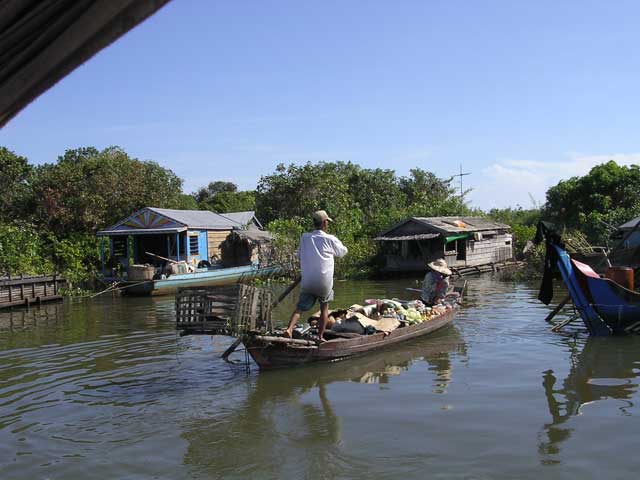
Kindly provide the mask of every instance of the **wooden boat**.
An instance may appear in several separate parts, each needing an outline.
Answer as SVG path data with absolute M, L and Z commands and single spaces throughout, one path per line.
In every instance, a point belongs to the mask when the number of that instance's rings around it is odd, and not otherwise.
M 558 245 L 554 245 L 558 256 L 557 266 L 568 289 L 572 300 L 585 325 L 591 335 L 602 336 L 635 333 L 640 331 L 640 294 L 628 289 L 608 278 L 602 278 L 589 266 L 571 258 L 567 252 Z
M 401 327 L 387 334 L 380 332 L 370 335 L 359 335 L 355 334 L 350 338 L 338 337 L 319 344 L 313 340 L 292 339 L 276 336 L 269 336 L 257 334 L 249 334 L 242 340 L 248 352 L 262 370 L 303 365 L 319 362 L 333 362 L 380 349 L 433 333 L 451 324 L 459 307 L 455 306 L 444 313 L 430 320 L 410 326 Z
M 238 267 L 222 268 L 202 268 L 190 273 L 173 274 L 166 278 L 155 279 L 142 281 L 131 281 L 123 283 L 124 292 L 129 295 L 141 296 L 152 295 L 163 295 L 175 293 L 180 287 L 214 286 L 229 285 L 258 278 L 263 278 L 278 274 L 281 268 L 275 266 L 261 267 L 254 265 L 247 265 Z
M 547 246 L 547 257 L 545 264 L 549 266 L 549 270 L 544 273 L 548 283 L 553 275 L 555 267 L 560 274 L 569 292 L 570 297 L 577 312 L 591 335 L 597 336 L 620 335 L 640 332 L 640 294 L 623 286 L 608 278 L 602 278 L 588 265 L 571 258 L 567 252 L 562 246 L 557 234 L 551 230 L 548 225 L 539 225 L 537 237 L 538 241 L 545 239 Z M 541 288 L 540 299 L 548 303 L 549 297 L 545 297 Z
M 466 280 L 453 287 L 458 297 L 452 297 L 447 306 L 435 307 L 425 320 L 411 325 L 407 322 L 381 318 L 394 322 L 394 326 L 383 332 L 382 323 L 365 317 L 372 327 L 376 324 L 372 334 L 365 334 L 325 331 L 326 341 L 320 343 L 315 337 L 287 338 L 282 335 L 282 331 L 275 328 L 271 319 L 272 309 L 296 283 L 291 286 L 273 303 L 270 290 L 257 288 L 242 284 L 217 288 L 193 288 L 181 290 L 176 297 L 176 328 L 184 335 L 196 334 L 205 335 L 228 335 L 237 337 L 235 343 L 222 355 L 225 359 L 242 343 L 259 367 L 264 370 L 323 362 L 333 362 L 384 348 L 430 334 L 451 324 L 457 313 L 461 296 L 466 286 Z M 358 314 L 348 310 L 353 316 Z

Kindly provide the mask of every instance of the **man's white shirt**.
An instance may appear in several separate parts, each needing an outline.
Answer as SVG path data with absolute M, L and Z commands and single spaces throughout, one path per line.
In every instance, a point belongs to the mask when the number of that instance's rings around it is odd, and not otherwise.
M 306 292 L 323 297 L 329 294 L 333 287 L 334 263 L 334 257 L 340 258 L 347 254 L 348 250 L 337 237 L 326 233 L 322 230 L 315 230 L 312 232 L 304 233 L 301 238 L 298 251 L 301 267 L 301 289 Z

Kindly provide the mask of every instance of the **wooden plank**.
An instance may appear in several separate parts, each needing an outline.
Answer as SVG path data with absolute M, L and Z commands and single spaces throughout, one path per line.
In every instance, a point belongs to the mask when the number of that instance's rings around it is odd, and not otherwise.
M 55 277 L 51 275 L 46 276 L 34 276 L 22 278 L 13 278 L 7 277 L 6 279 L 0 280 L 0 286 L 14 285 L 18 285 L 22 284 L 25 285 L 29 285 L 33 283 L 41 283 L 47 281 L 52 282 Z
M 14 300 L 10 302 L 6 302 L 0 303 L 0 309 L 18 306 L 27 306 L 30 304 L 38 302 L 38 303 L 54 301 L 63 299 L 62 295 L 51 295 L 53 296 L 33 298 L 28 297 L 23 300 Z

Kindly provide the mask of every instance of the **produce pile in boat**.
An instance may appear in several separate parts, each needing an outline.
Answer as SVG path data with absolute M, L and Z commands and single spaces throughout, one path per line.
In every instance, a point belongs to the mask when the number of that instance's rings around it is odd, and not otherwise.
M 404 301 L 396 299 L 366 299 L 363 305 L 355 304 L 346 309 L 340 309 L 330 310 L 325 334 L 356 334 L 365 335 L 383 332 L 387 334 L 396 329 L 432 320 L 440 315 L 453 308 L 458 298 L 448 296 L 444 303 L 429 307 L 419 300 Z M 298 326 L 294 331 L 294 338 L 301 338 L 313 333 L 320 317 L 320 310 L 309 318 L 309 324 L 305 326 Z

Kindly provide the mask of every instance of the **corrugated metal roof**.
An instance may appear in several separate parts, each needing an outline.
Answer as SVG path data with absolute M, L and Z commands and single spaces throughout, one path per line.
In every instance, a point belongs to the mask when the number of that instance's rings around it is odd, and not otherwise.
M 180 210 L 153 208 L 149 207 L 148 209 L 160 214 L 177 222 L 181 223 L 190 228 L 215 229 L 224 229 L 241 228 L 247 225 L 254 216 L 254 212 L 239 212 L 220 214 L 205 210 Z M 247 222 L 243 222 L 246 218 L 250 218 Z
M 218 214 L 225 217 L 240 224 L 240 225 L 245 226 L 251 224 L 254 219 L 257 222 L 259 227 L 263 227 L 262 226 L 255 217 L 255 211 L 246 211 L 242 212 L 238 212 L 226 213 Z
M 452 233 L 475 232 L 480 232 L 488 230 L 510 230 L 511 226 L 500 223 L 484 217 L 461 217 L 447 216 L 445 217 L 412 217 L 403 221 L 384 232 L 380 233 L 378 237 L 393 236 L 393 232 L 399 229 L 408 223 L 413 222 L 424 227 L 424 233 L 437 232 L 447 234 Z M 421 234 L 418 232 L 411 232 L 414 234 Z
M 219 214 L 204 210 L 182 210 L 147 207 L 138 211 L 106 229 L 99 231 L 98 235 L 138 234 L 147 233 L 166 233 L 182 231 L 186 229 L 220 230 L 243 229 L 248 225 L 255 226 L 253 219 L 259 225 L 253 211 L 241 212 L 235 212 L 227 214 Z
M 640 217 L 637 217 L 619 226 L 618 229 L 623 230 L 627 230 L 634 229 L 637 225 L 640 230 L 640 225 L 637 224 L 640 222 Z
M 462 232 L 506 229 L 510 229 L 509 225 L 504 224 L 482 217 L 412 217 L 417 221 L 436 228 L 448 233 L 453 232 Z
M 392 241 L 415 240 L 424 240 L 436 238 L 441 237 L 441 234 L 437 233 L 433 233 L 429 234 L 418 234 L 412 235 L 390 236 L 379 236 L 372 239 L 375 241 Z

